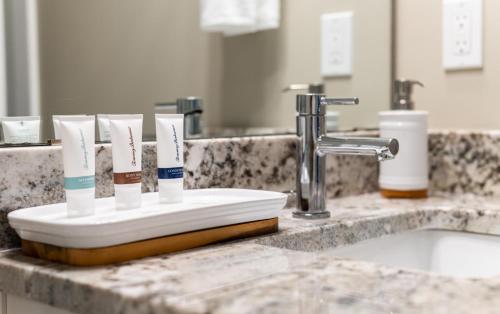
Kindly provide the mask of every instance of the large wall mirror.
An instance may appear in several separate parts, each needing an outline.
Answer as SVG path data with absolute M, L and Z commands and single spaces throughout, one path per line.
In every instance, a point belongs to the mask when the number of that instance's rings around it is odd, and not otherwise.
M 264 30 L 239 34 L 218 31 L 212 32 L 202 27 L 204 16 L 203 0 L 91 0 L 79 1 L 57 0 L 2 0 L 2 36 L 0 42 L 0 116 L 41 116 L 41 143 L 54 137 L 52 115 L 143 113 L 144 117 L 144 139 L 154 139 L 154 112 L 176 110 L 175 99 L 195 96 L 196 117 L 201 119 L 202 137 L 280 133 L 294 132 L 295 126 L 295 94 L 303 91 L 283 91 L 288 85 L 296 83 L 323 83 L 325 95 L 342 97 L 358 96 L 361 104 L 354 107 L 330 108 L 337 124 L 332 129 L 372 128 L 377 126 L 377 113 L 390 107 L 393 72 L 392 30 L 393 10 L 392 0 L 280 0 L 276 24 Z

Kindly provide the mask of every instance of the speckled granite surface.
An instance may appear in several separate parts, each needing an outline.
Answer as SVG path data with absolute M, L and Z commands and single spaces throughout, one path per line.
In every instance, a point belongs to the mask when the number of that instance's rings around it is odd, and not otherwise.
M 275 136 L 201 140 L 185 141 L 185 188 L 223 187 L 232 187 L 266 189 L 277 191 L 286 191 L 293 190 L 295 186 L 295 136 L 289 135 Z M 429 139 L 430 192 L 473 193 L 480 195 L 500 195 L 500 131 L 431 131 Z M 0 177 L 0 249 L 19 246 L 19 239 L 8 225 L 6 216 L 8 212 L 16 209 L 64 201 L 63 178 L 61 152 L 59 147 L 34 147 L 32 148 L 8 148 L 0 149 L 0 167 L 3 173 Z M 327 156 L 327 195 L 332 198 L 377 191 L 378 165 L 374 158 L 368 157 L 340 156 Z M 111 196 L 113 192 L 112 175 L 111 148 L 109 144 L 96 145 L 96 191 L 97 197 Z M 154 143 L 145 143 L 143 149 L 143 191 L 153 191 L 156 187 L 156 156 Z M 377 135 L 376 132 L 362 132 L 353 134 L 360 136 Z
M 295 189 L 295 169 L 296 137 L 290 135 L 202 140 L 185 141 L 185 189 L 219 187 L 264 189 L 282 192 Z M 16 209 L 60 202 L 64 202 L 62 155 L 60 147 L 33 147 L 29 148 L 0 148 L 0 168 L 4 174 L 0 178 L 0 249 L 19 246 L 19 239 L 7 223 L 7 213 Z M 377 164 L 373 157 L 348 157 L 329 156 L 327 174 L 327 191 L 329 196 L 353 195 L 369 191 L 375 191 L 377 178 Z M 96 145 L 96 197 L 113 196 L 111 144 Z M 144 143 L 143 148 L 143 192 L 157 190 L 156 159 L 156 147 L 154 143 Z
M 291 219 L 289 209 L 282 211 L 280 232 L 275 235 L 198 249 L 181 253 L 143 259 L 109 267 L 73 268 L 24 257 L 17 251 L 0 253 L 0 288 L 8 292 L 79 313 L 111 314 L 172 313 L 491 313 L 497 313 L 500 306 L 500 276 L 483 279 L 460 279 L 419 271 L 403 270 L 371 263 L 337 258 L 319 250 L 389 233 L 426 228 L 439 228 L 500 234 L 500 198 L 467 195 L 455 196 L 436 196 L 426 200 L 414 201 L 385 200 L 374 193 L 328 201 L 328 208 L 333 212 L 330 219 L 313 222 Z
M 480 195 L 500 195 L 500 131 L 434 131 L 430 133 L 429 140 L 430 190 L 435 191 L 457 193 L 472 193 Z
M 500 234 L 500 189 L 499 184 L 500 132 L 439 131 L 430 133 L 430 173 L 432 198 L 418 201 L 384 200 L 373 194 L 339 199 L 328 203 L 334 214 L 331 219 L 313 222 L 291 219 L 291 210 L 284 210 L 280 222 L 280 233 L 271 236 L 131 262 L 118 266 L 83 269 L 77 269 L 23 257 L 18 251 L 0 253 L 0 290 L 80 313 L 329 313 L 333 312 L 366 313 L 496 313 L 499 307 L 500 277 L 485 279 L 457 279 L 420 272 L 401 270 L 363 262 L 338 259 L 317 251 L 386 234 L 421 228 L 438 228 Z M 221 187 L 260 188 L 281 191 L 293 189 L 295 176 L 295 138 L 291 136 L 210 140 L 195 140 L 186 142 L 186 188 Z M 56 147 L 0 149 L 0 163 L 3 174 L 0 179 L 0 249 L 18 245 L 18 239 L 6 224 L 6 214 L 13 209 L 63 201 L 61 151 Z M 328 196 L 333 197 L 372 192 L 377 189 L 377 164 L 372 158 L 329 157 L 327 170 Z M 97 149 L 97 196 L 112 195 L 110 145 L 98 145 Z M 143 190 L 148 191 L 155 189 L 156 160 L 153 143 L 145 143 Z M 450 192 L 460 196 L 438 196 Z

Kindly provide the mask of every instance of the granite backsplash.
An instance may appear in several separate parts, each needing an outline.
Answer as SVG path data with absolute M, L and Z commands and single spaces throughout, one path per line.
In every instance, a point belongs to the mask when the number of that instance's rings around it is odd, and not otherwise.
M 215 187 L 268 189 L 281 192 L 293 190 L 295 186 L 295 167 L 296 137 L 292 135 L 191 140 L 185 141 L 185 189 Z M 500 195 L 500 132 L 488 131 L 431 131 L 429 139 L 430 187 L 431 193 L 438 192 L 461 193 L 471 192 L 480 195 Z M 0 148 L 0 165 L 2 173 L 0 180 L 0 249 L 19 246 L 19 238 L 7 223 L 7 215 L 11 210 L 64 201 L 63 176 L 61 147 L 51 147 Z M 377 191 L 378 164 L 375 158 L 356 156 L 327 156 L 327 196 L 332 197 L 354 195 Z M 111 149 L 110 144 L 98 144 L 96 148 L 96 197 L 113 196 Z M 143 146 L 143 191 L 147 192 L 157 190 L 155 142 L 145 142 Z M 356 135 L 364 136 L 377 134 L 364 132 Z

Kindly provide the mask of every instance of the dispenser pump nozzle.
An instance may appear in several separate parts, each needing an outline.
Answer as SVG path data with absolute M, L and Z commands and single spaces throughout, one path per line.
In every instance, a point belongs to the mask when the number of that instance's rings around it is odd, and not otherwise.
M 414 80 L 401 79 L 397 79 L 394 83 L 394 87 L 393 102 L 391 109 L 394 110 L 414 110 L 414 103 L 412 99 L 413 86 L 418 85 L 424 88 L 424 86 L 420 81 Z

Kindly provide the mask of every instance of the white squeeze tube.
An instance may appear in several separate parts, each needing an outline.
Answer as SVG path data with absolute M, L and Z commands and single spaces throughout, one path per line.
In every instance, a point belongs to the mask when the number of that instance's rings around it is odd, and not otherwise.
M 40 116 L 20 116 L 18 117 L 5 117 L 1 118 L 4 141 L 6 143 L 12 144 L 27 143 L 40 143 Z
M 184 164 L 183 153 L 183 130 L 184 116 L 181 114 L 155 114 L 156 126 L 157 147 L 158 169 L 158 179 L 160 203 L 175 203 L 182 202 L 183 198 L 183 168 Z
M 53 122 L 54 134 L 54 138 L 55 140 L 59 140 L 61 139 L 60 130 L 60 120 L 61 118 L 70 117 L 85 117 L 88 115 L 53 115 L 52 118 Z
M 64 188 L 66 193 L 67 211 L 69 217 L 77 217 L 93 215 L 95 211 L 95 120 L 94 116 L 68 116 L 59 118 L 63 157 L 64 169 Z
M 99 133 L 99 137 L 100 141 L 105 142 L 110 142 L 111 140 L 110 125 L 109 118 L 107 114 L 97 114 L 98 127 Z
M 141 208 L 141 202 L 142 156 L 142 132 L 143 114 L 136 114 L 134 115 L 109 115 L 112 146 L 113 172 L 113 176 L 115 193 L 115 205 L 116 209 L 124 209 Z

